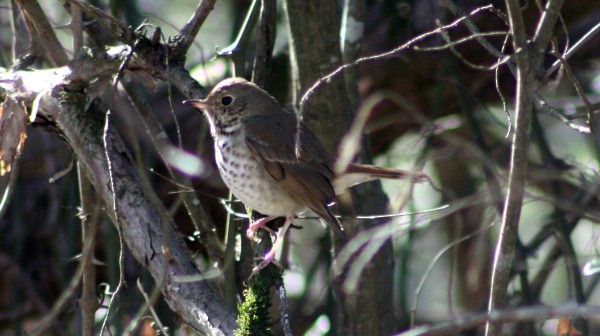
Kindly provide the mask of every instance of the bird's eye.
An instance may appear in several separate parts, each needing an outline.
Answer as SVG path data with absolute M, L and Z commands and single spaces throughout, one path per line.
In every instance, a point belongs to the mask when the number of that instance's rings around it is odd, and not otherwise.
M 224 106 L 226 106 L 232 103 L 233 102 L 233 98 L 230 96 L 226 96 L 222 98 L 222 101 L 221 101 Z

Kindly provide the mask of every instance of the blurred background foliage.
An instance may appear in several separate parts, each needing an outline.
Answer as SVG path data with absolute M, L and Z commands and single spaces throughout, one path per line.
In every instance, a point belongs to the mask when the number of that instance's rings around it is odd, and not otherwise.
M 380 101 L 371 112 L 367 127 L 371 149 L 377 165 L 426 170 L 439 190 L 430 184 L 411 185 L 408 181 L 383 181 L 383 186 L 390 200 L 389 213 L 405 214 L 391 219 L 394 226 L 395 296 L 382 304 L 393 310 L 397 321 L 394 330 L 406 330 L 413 319 L 416 324 L 440 321 L 471 312 L 485 312 L 489 287 L 489 274 L 507 176 L 511 125 L 502 105 L 501 93 L 512 116 L 515 80 L 506 67 L 500 67 L 496 84 L 494 70 L 475 68 L 464 61 L 492 67 L 497 61 L 474 41 L 455 46 L 462 59 L 449 50 L 408 50 L 393 58 L 359 65 L 359 101 L 383 92 L 393 98 Z M 535 110 L 526 195 L 521 221 L 514 279 L 509 289 L 511 305 L 585 303 L 600 303 L 597 272 L 583 273 L 583 267 L 598 260 L 598 147 L 589 135 L 579 133 L 546 112 Z M 61 294 L 77 266 L 76 257 L 81 251 L 81 238 L 77 178 L 70 149 L 50 128 L 30 125 L 10 201 L 0 211 L 0 335 L 22 334 L 33 327 Z M 306 229 L 293 231 L 284 252 L 290 263 L 285 275 L 293 330 L 298 335 L 325 335 L 331 330 L 334 300 L 330 285 L 329 233 L 316 222 L 298 221 Z M 175 144 L 178 135 L 169 104 L 173 104 L 184 149 L 199 156 L 207 169 L 193 181 L 196 191 L 223 236 L 226 213 L 221 202 L 229 195 L 212 161 L 212 144 L 205 120 L 199 113 L 179 104 L 185 97 L 162 82 L 157 91 L 145 96 Z M 453 20 L 453 16 L 435 1 L 366 0 L 365 27 L 361 57 L 389 51 L 417 35 Z M 168 209 L 174 214 L 180 234 L 186 238 L 199 263 L 212 264 L 194 236 L 194 230 L 160 161 L 126 99 L 118 98 L 115 107 L 116 124 L 139 165 Z M 232 72 L 226 60 L 214 59 L 215 51 L 229 45 L 236 36 L 250 1 L 218 0 L 185 60 L 191 75 L 208 88 Z M 197 5 L 191 1 L 88 1 L 135 28 L 146 19 L 149 32 L 158 25 L 165 36 L 174 36 Z M 99 299 L 104 303 L 118 281 L 118 238 L 114 227 L 105 217 L 99 228 L 95 251 Z M 582 0 L 566 1 L 562 11 L 564 27 L 556 30 L 558 49 L 574 43 L 600 21 L 600 2 Z M 149 292 L 155 283 L 130 254 L 125 255 L 125 278 L 128 285 L 120 294 L 117 317 L 111 321 L 112 334 L 121 335 L 143 300 L 135 285 L 138 278 Z M 594 108 L 600 101 L 599 36 L 592 37 L 568 61 Z M 288 39 L 280 3 L 273 68 L 267 87 L 284 105 L 289 103 Z M 585 124 L 583 105 L 570 80 L 564 78 L 544 87 L 546 101 L 576 123 Z M 12 65 L 11 5 L 5 0 L 0 2 L 0 66 L 7 68 Z M 58 1 L 40 1 L 63 46 L 70 46 L 69 14 Z M 542 320 L 515 325 L 506 331 L 515 335 L 556 335 L 557 320 Z M 76 298 L 69 309 L 63 312 L 53 326 L 52 334 L 76 334 L 80 324 Z M 503 16 L 487 13 L 473 18 L 482 31 L 507 31 Z M 161 300 L 155 305 L 162 322 L 178 334 L 186 334 L 181 322 Z M 455 3 L 467 13 L 491 2 L 462 0 Z M 134 332 L 141 335 L 155 335 L 150 318 Z M 600 319 L 590 317 L 588 334 L 600 334 Z M 535 18 L 538 12 L 533 2 L 524 2 L 526 17 Z M 463 26 L 447 32 L 455 39 L 470 34 Z M 422 47 L 445 44 L 439 36 L 423 42 Z M 488 38 L 496 47 L 502 47 L 503 35 Z M 504 10 L 503 2 L 491 1 L 496 9 Z M 418 213 L 445 205 L 449 207 L 438 211 Z M 100 322 L 105 311 L 99 308 L 96 319 Z M 273 321 L 275 332 L 280 333 L 277 317 Z M 42 58 L 34 66 L 47 67 Z M 548 55 L 546 65 L 556 60 Z M 476 329 L 464 335 L 478 334 Z

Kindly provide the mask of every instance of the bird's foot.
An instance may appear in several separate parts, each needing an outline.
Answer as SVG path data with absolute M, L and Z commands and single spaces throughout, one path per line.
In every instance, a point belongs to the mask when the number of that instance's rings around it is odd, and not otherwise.
M 292 223 L 294 216 L 287 217 L 283 227 L 278 234 L 276 239 L 270 251 L 264 255 L 263 260 L 253 269 L 251 277 L 255 275 L 258 272 L 266 267 L 271 263 L 275 264 L 277 266 L 282 269 L 284 268 L 275 259 L 275 254 L 281 246 L 283 242 L 286 233 Z M 262 223 L 263 224 L 266 222 L 271 219 L 269 219 Z
M 265 224 L 275 218 L 274 216 L 267 216 L 255 221 L 251 223 L 250 224 L 247 230 L 246 235 L 249 239 L 253 240 L 257 230 L 260 228 L 264 229 L 271 233 L 275 232 L 267 226 Z
M 274 257 L 275 251 L 269 251 L 264 257 L 260 263 L 256 266 L 253 268 L 250 278 L 254 277 L 259 272 L 265 268 L 270 264 L 274 265 L 282 270 L 284 269 L 280 262 L 276 260 L 275 259 Z

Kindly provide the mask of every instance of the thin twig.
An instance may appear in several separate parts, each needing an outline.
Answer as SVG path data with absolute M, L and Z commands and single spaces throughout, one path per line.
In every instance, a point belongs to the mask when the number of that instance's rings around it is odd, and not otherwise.
M 12 37 L 11 55 L 6 55 L 10 57 L 10 61 L 16 62 L 13 66 L 17 65 L 18 68 L 19 58 L 29 53 L 38 54 L 40 48 L 36 45 L 40 42 L 31 38 L 34 28 L 29 24 L 28 20 L 25 20 L 23 11 L 19 10 L 19 5 L 17 4 L 17 0 L 10 0 L 10 25 Z M 7 60 L 5 64 L 9 63 Z
M 83 38 L 82 17 L 82 13 L 80 8 L 76 4 L 72 3 L 70 4 L 71 14 L 71 22 L 70 26 L 72 31 L 73 41 L 73 60 L 79 60 L 80 52 L 83 47 Z
M 31 336 L 41 335 L 45 333 L 46 329 L 52 325 L 58 317 L 59 314 L 71 304 L 70 299 L 75 296 L 77 288 L 81 282 L 84 271 L 91 265 L 92 261 L 90 257 L 92 254 L 94 243 L 94 239 L 88 239 L 83 242 L 82 252 L 80 258 L 80 262 L 75 273 L 67 286 L 60 296 L 55 302 L 50 311 L 46 314 L 43 317 L 36 326 L 29 334 Z
M 445 44 L 429 47 L 423 47 L 415 46 L 414 49 L 418 51 L 438 51 L 442 50 L 449 49 L 460 59 L 467 64 L 473 68 L 483 70 L 495 70 L 499 66 L 504 64 L 510 60 L 512 56 L 506 56 L 496 61 L 491 65 L 477 65 L 468 61 L 462 57 L 460 53 L 454 48 L 457 45 L 484 37 L 505 36 L 509 33 L 505 31 L 493 31 L 487 32 L 473 33 L 470 35 L 460 38 L 456 40 L 450 40 L 449 36 L 445 32 L 441 34 L 443 36 L 447 43 Z
M 534 91 L 534 96 L 538 103 L 538 107 L 557 119 L 572 129 L 580 133 L 585 134 L 590 134 L 591 132 L 590 127 L 586 125 L 579 125 L 573 122 L 568 118 L 564 115 L 552 107 L 538 94 Z
M 119 239 L 119 256 L 118 260 L 119 274 L 119 278 L 118 283 L 108 304 L 106 315 L 103 321 L 100 333 L 102 335 L 107 327 L 110 316 L 111 309 L 115 299 L 116 299 L 125 282 L 124 277 L 124 260 L 125 246 L 121 229 L 121 224 L 119 218 L 117 197 L 115 193 L 115 186 L 114 177 L 108 142 L 109 131 L 112 125 L 110 121 L 111 110 L 108 108 L 105 118 L 106 118 L 104 127 L 103 138 L 104 152 L 108 166 L 107 169 L 109 180 L 110 189 L 112 193 L 112 202 L 111 207 L 112 212 L 111 216 L 114 216 L 114 222 Z
M 276 34 L 276 16 L 277 6 L 275 0 L 261 0 L 259 21 L 257 31 L 256 51 L 253 64 L 252 81 L 253 82 L 266 90 L 267 78 L 271 68 L 272 56 Z
M 414 292 L 413 304 L 410 311 L 410 324 L 411 328 L 415 326 L 416 316 L 417 311 L 419 302 L 419 298 L 422 291 L 426 282 L 429 278 L 432 271 L 437 262 L 440 261 L 442 256 L 451 249 L 459 244 L 476 236 L 486 231 L 495 225 L 497 223 L 495 221 L 491 221 L 490 224 L 481 227 L 474 231 L 449 243 L 436 254 L 431 260 L 419 282 Z
M 153 306 L 158 298 L 160 294 L 160 285 L 155 287 L 152 292 L 150 296 L 146 293 L 141 282 L 138 277 L 137 283 L 137 287 L 144 299 L 145 303 L 138 311 L 132 319 L 131 323 L 128 326 L 124 335 L 125 336 L 131 335 L 137 327 L 138 323 L 143 317 L 147 310 L 149 310 L 155 323 L 160 331 L 160 335 L 164 335 L 169 336 L 168 329 L 163 325 L 158 316 Z
M 594 111 L 591 103 L 587 97 L 583 88 L 581 84 L 574 74 L 569 64 L 564 57 L 558 50 L 555 49 L 551 51 L 552 55 L 558 58 L 567 77 L 575 89 L 576 92 L 580 98 L 584 105 L 587 115 L 587 120 L 588 124 L 591 124 L 593 116 Z
M 427 336 L 450 335 L 468 329 L 483 325 L 485 323 L 500 323 L 526 321 L 530 321 L 540 319 L 545 319 L 560 318 L 566 316 L 596 316 L 600 315 L 600 306 L 588 305 L 568 305 L 560 307 L 554 307 L 538 306 L 530 307 L 512 308 L 505 310 L 497 310 L 484 314 L 469 314 L 463 317 L 457 317 L 448 322 L 441 323 L 433 326 L 422 326 L 400 334 L 394 336 Z
M 201 27 L 214 7 L 216 0 L 208 0 L 206 1 L 200 1 L 193 15 L 180 31 L 179 34 L 174 37 L 174 40 L 177 41 L 175 45 L 177 55 L 185 55 L 192 44 Z
M 562 59 L 567 60 L 582 46 L 600 32 L 600 22 L 593 27 L 583 36 L 570 48 L 562 55 Z M 562 62 L 561 59 L 557 59 L 547 71 L 546 70 L 545 77 L 547 78 L 551 76 L 556 70 L 560 68 Z
M 470 17 L 485 11 L 489 11 L 495 8 L 491 5 L 476 8 L 468 14 L 459 18 L 448 24 L 431 31 L 426 32 L 417 36 L 394 49 L 386 52 L 370 56 L 362 57 L 351 63 L 347 63 L 340 66 L 328 74 L 320 78 L 309 87 L 305 92 L 299 102 L 298 107 L 295 111 L 297 116 L 297 122 L 295 134 L 295 148 L 296 156 L 300 158 L 300 127 L 305 105 L 309 99 L 321 85 L 332 82 L 332 78 L 343 72 L 347 69 L 369 62 L 395 57 L 418 42 L 436 34 L 440 34 L 450 28 L 455 28 Z
M 92 185 L 78 163 L 77 170 L 81 207 L 80 217 L 82 226 L 82 245 L 89 244 L 92 246 L 90 251 L 86 254 L 82 254 L 80 261 L 84 270 L 82 278 L 82 286 L 81 297 L 79 301 L 81 309 L 82 321 L 82 335 L 87 336 L 92 336 L 94 333 L 94 327 L 95 313 L 98 307 L 98 299 L 96 293 L 96 270 L 93 262 L 94 258 L 94 250 L 96 230 L 98 219 L 98 211 L 95 210 L 94 193 Z
M 48 57 L 52 64 L 56 66 L 64 66 L 69 60 L 69 59 L 63 47 L 60 43 L 48 19 L 43 10 L 37 1 L 32 1 L 18 0 L 19 6 L 23 10 L 25 19 L 29 21 L 35 28 L 35 32 L 39 37 L 39 39 L 48 53 Z M 30 31 L 33 37 L 34 32 Z
M 217 51 L 217 56 L 229 58 L 233 66 L 232 71 L 234 76 L 243 76 L 245 72 L 245 67 L 246 57 L 254 26 L 256 23 L 260 7 L 258 4 L 258 0 L 252 0 L 247 13 L 234 41 L 229 46 Z
M 505 55 L 504 52 L 507 40 L 504 41 L 502 50 L 498 50 L 490 43 L 482 37 L 476 39 L 489 53 L 498 58 L 498 65 L 506 63 L 514 76 L 515 73 L 515 66 L 512 56 Z M 585 126 L 580 126 L 570 122 L 567 118 L 554 109 L 548 106 L 540 94 L 535 91 L 534 96 L 536 103 L 541 106 L 545 111 L 571 128 L 581 133 L 589 133 L 589 127 Z M 579 48 L 588 41 L 600 31 L 600 23 L 594 27 L 572 47 L 565 52 L 562 57 L 567 60 Z M 502 101 L 503 108 L 509 121 L 509 126 L 507 132 L 507 138 L 512 128 L 512 123 L 510 115 L 506 107 L 506 102 L 504 96 L 499 88 L 499 71 L 500 67 L 495 67 L 496 72 L 495 77 L 497 91 Z M 441 5 L 447 8 L 456 16 L 460 15 L 464 17 L 465 13 L 459 7 L 450 0 L 440 0 Z M 481 32 L 470 17 L 466 17 L 465 25 L 474 36 Z M 557 60 L 547 72 L 544 78 L 549 78 L 560 66 L 560 60 Z M 537 90 L 541 83 L 536 83 L 535 89 Z
M 177 136 L 177 146 L 181 151 L 182 147 L 182 138 L 180 124 L 174 109 L 173 103 L 173 99 L 172 84 L 170 78 L 170 57 L 169 48 L 167 44 L 162 44 L 165 51 L 165 67 L 167 91 L 167 95 L 169 106 L 169 111 L 172 116 L 175 127 Z M 158 27 L 154 32 L 163 40 L 165 40 L 164 36 Z
M 470 17 L 463 10 L 450 0 L 440 0 L 440 5 L 446 7 L 455 16 L 465 17 L 465 25 L 472 35 L 476 36 L 476 40 L 479 44 L 493 56 L 498 59 L 504 59 L 511 56 L 506 55 L 494 47 L 491 43 L 481 36 L 479 36 L 480 30 Z M 493 5 L 488 5 L 488 10 L 495 13 L 499 13 Z
M 290 325 L 290 316 L 289 305 L 287 299 L 286 291 L 285 286 L 283 281 L 280 281 L 275 284 L 279 293 L 280 300 L 281 318 L 281 322 L 283 330 L 285 336 L 292 336 L 293 334 Z
M 120 291 L 125 283 L 124 276 L 124 261 L 125 245 L 122 232 L 121 225 L 119 218 L 119 211 L 116 192 L 115 191 L 115 180 L 113 172 L 113 168 L 109 146 L 109 136 L 112 126 L 110 117 L 112 113 L 110 108 L 106 110 L 105 121 L 102 137 L 102 141 L 104 149 L 104 153 L 107 165 L 108 178 L 109 182 L 109 188 L 112 193 L 112 214 L 119 239 L 119 256 L 118 260 L 119 272 L 119 279 L 116 287 L 106 309 L 107 310 L 106 315 L 103 321 L 100 333 L 102 335 L 108 324 L 109 319 L 112 306 Z M 120 66 L 113 82 L 113 93 L 117 93 L 117 86 L 124 71 L 135 50 L 135 44 L 134 44 Z
M 134 31 L 128 26 L 120 20 L 117 19 L 100 9 L 92 5 L 86 3 L 79 0 L 70 0 L 71 2 L 80 7 L 83 12 L 88 15 L 92 18 L 96 20 L 96 23 L 100 25 L 104 30 L 114 38 L 121 42 L 125 44 L 130 44 L 132 41 L 134 35 L 135 37 Z M 115 26 L 120 28 L 120 31 L 110 27 L 105 21 Z

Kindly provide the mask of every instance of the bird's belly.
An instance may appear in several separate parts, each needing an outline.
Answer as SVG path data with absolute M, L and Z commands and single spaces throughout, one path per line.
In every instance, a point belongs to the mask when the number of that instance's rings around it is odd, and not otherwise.
M 215 150 L 216 162 L 222 178 L 225 183 L 237 198 L 250 208 L 266 215 L 275 216 L 290 216 L 304 212 L 307 209 L 290 194 L 275 180 L 271 177 L 258 161 L 253 158 L 246 147 L 245 143 L 233 146 L 226 140 L 220 140 L 215 143 Z

